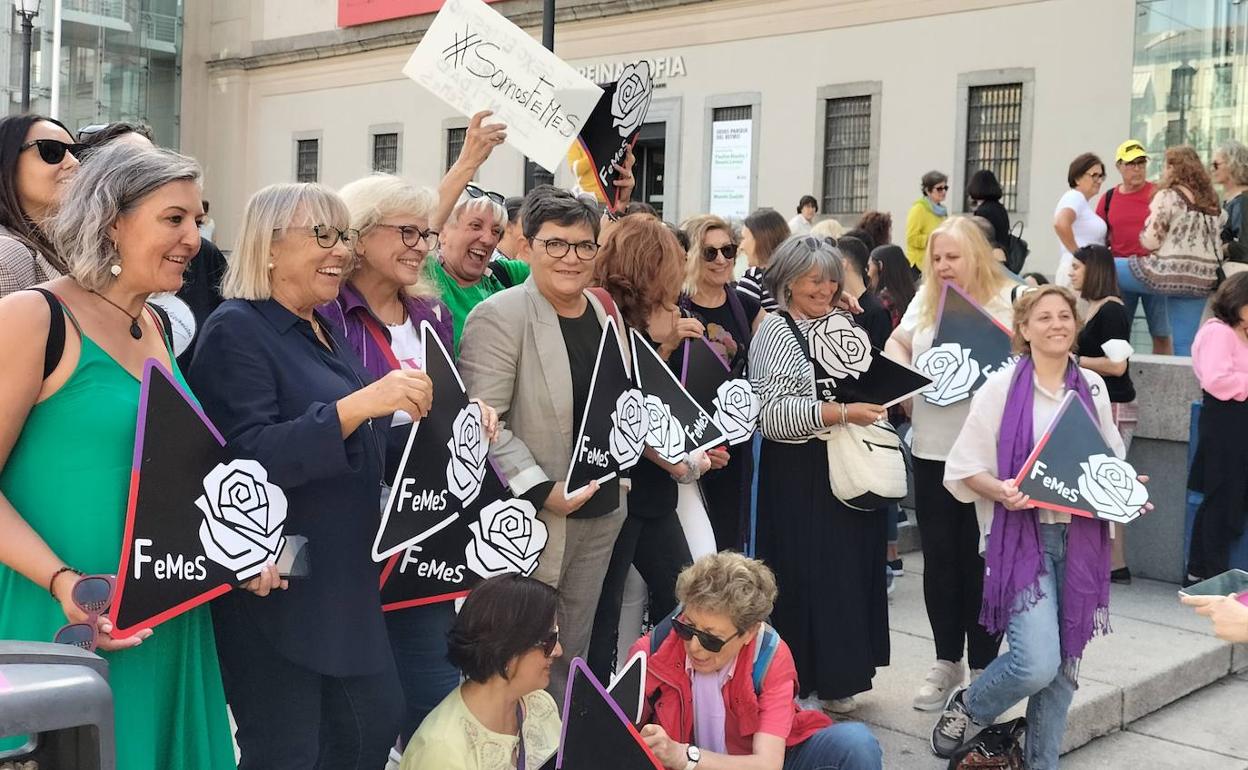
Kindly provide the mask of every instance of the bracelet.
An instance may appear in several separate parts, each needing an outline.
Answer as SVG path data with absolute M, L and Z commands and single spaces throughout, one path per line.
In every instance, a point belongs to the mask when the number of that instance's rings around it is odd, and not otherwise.
M 53 589 L 55 580 L 63 573 L 67 572 L 71 572 L 81 577 L 84 573 L 74 568 L 67 566 L 63 566 L 55 571 L 50 579 L 49 578 L 48 589 L 49 593 L 53 599 L 59 602 L 60 600 L 55 594 Z
M 847 408 L 844 402 L 840 403 L 841 417 L 841 425 L 847 425 Z

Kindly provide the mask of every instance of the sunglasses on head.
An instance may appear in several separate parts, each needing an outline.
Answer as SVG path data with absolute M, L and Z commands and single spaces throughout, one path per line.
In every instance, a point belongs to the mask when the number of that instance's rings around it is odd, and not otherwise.
M 828 236 L 820 238 L 813 236 L 805 236 L 802 241 L 805 246 L 811 250 L 814 251 L 827 247 L 834 249 L 838 247 L 838 239 Z
M 709 652 L 714 653 L 720 652 L 729 641 L 741 635 L 743 631 L 739 630 L 727 639 L 722 639 L 708 632 L 697 629 L 678 618 L 672 618 L 672 627 L 677 636 L 683 640 L 688 641 L 696 636 L 702 648 Z
M 708 262 L 712 262 L 716 260 L 718 255 L 722 253 L 725 259 L 729 261 L 735 260 L 737 256 L 738 245 L 730 243 L 720 247 L 703 246 L 703 258 Z
M 550 658 L 553 654 L 555 649 L 559 642 L 559 631 L 556 627 L 546 636 L 537 642 L 534 646 L 542 650 L 545 657 Z
M 61 627 L 56 633 L 53 640 L 56 643 L 72 645 L 88 651 L 94 651 L 98 643 L 98 618 L 107 612 L 113 600 L 115 585 L 115 577 L 108 575 L 87 575 L 79 578 L 71 590 L 71 599 L 76 606 L 88 615 L 87 620 L 81 623 L 72 623 Z
M 473 184 L 469 184 L 465 187 L 465 191 L 470 198 L 476 199 L 484 196 L 501 205 L 505 203 L 505 197 L 500 193 L 493 191 L 488 191 Z
M 24 151 L 32 147 L 37 147 L 40 157 L 45 163 L 53 165 L 61 163 L 67 152 L 79 158 L 86 145 L 75 143 L 66 143 L 62 141 L 53 139 L 37 139 L 21 145 L 20 150 Z

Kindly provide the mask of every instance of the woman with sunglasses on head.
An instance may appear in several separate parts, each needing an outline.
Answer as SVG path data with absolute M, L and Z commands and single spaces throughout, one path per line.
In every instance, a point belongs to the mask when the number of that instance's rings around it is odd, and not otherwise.
M 1099 192 L 1106 177 L 1105 166 L 1098 156 L 1092 153 L 1083 153 L 1075 158 L 1069 166 L 1067 179 L 1070 189 L 1061 196 L 1055 210 L 1054 227 L 1061 249 L 1060 261 L 1055 274 L 1054 283 L 1060 286 L 1069 287 L 1073 253 L 1083 246 L 1092 245 L 1106 245 L 1107 227 L 1105 220 L 1098 216 L 1094 207 L 1090 202 Z
M 68 270 L 61 257 L 57 255 L 45 230 L 48 221 L 55 213 L 69 182 L 78 168 L 80 147 L 65 126 L 57 120 L 31 114 L 0 118 L 0 297 L 62 275 Z
M 432 385 L 425 373 L 400 367 L 375 379 L 317 309 L 338 297 L 357 236 L 347 207 L 331 190 L 316 184 L 276 184 L 256 192 L 248 202 L 222 288 L 225 299 L 202 328 L 188 377 L 207 414 L 226 439 L 229 452 L 258 460 L 288 499 L 285 534 L 306 537 L 310 566 L 308 575 L 290 583 L 273 583 L 257 596 L 233 591 L 212 603 L 226 692 L 236 721 L 241 770 L 323 767 L 382 767 L 403 721 L 404 701 L 380 603 L 379 568 L 370 555 L 381 516 L 377 495 L 384 476 L 387 430 L 398 411 L 420 420 L 432 404 Z
M 911 266 L 916 272 L 924 269 L 924 259 L 929 238 L 932 233 L 948 215 L 948 210 L 944 203 L 949 189 L 948 177 L 942 172 L 934 170 L 926 173 L 921 179 L 921 197 L 913 203 L 906 218 L 906 256 Z
M 687 221 L 681 226 L 689 236 L 690 246 L 686 261 L 685 292 L 680 299 L 680 306 L 703 325 L 706 339 L 728 366 L 732 377 L 746 377 L 750 341 L 766 313 L 758 301 L 735 290 L 734 270 L 739 250 L 728 223 L 716 215 L 701 215 Z M 725 447 L 708 451 L 712 469 L 700 482 L 709 519 L 715 535 L 716 549 L 741 549 L 746 534 L 753 460 L 749 442 L 732 449 Z
M 535 770 L 558 750 L 561 722 L 554 698 L 545 689 L 550 681 L 553 661 L 562 656 L 557 615 L 558 591 L 544 583 L 515 573 L 491 577 L 474 588 L 465 601 L 448 636 L 449 660 L 464 673 L 465 681 L 447 695 L 416 731 L 403 754 L 400 770 Z
M 863 723 L 835 723 L 820 711 L 800 710 L 793 697 L 799 686 L 793 655 L 784 639 L 767 622 L 778 596 L 776 577 L 766 564 L 732 551 L 704 556 L 679 574 L 676 592 L 682 607 L 634 645 L 633 652 L 648 652 L 642 736 L 664 768 L 674 770 L 701 768 L 720 770 L 875 770 L 882 767 L 882 753 L 876 738 Z
M 98 651 L 107 661 L 115 709 L 117 766 L 142 770 L 234 768 L 234 759 L 211 618 L 204 606 L 122 639 L 112 638 L 110 581 L 120 562 L 145 361 L 153 358 L 185 384 L 160 321 L 146 301 L 152 293 L 176 290 L 200 243 L 195 221 L 201 202 L 200 169 L 193 160 L 163 149 L 134 153 L 101 152 L 101 164 L 82 168 L 66 191 L 64 204 L 47 231 L 69 272 L 32 291 L 18 291 L 0 301 L 0 347 L 7 363 L 0 375 L 0 463 L 0 638 L 47 642 L 55 639 Z M 109 577 L 77 582 L 83 573 Z M 261 591 L 261 577 L 247 586 Z

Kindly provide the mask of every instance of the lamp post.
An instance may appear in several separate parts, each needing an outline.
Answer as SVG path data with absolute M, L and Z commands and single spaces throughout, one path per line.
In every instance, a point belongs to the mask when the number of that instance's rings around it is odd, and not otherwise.
M 32 46 L 32 21 L 39 11 L 41 0 L 14 0 L 15 11 L 22 17 L 22 113 L 30 112 L 30 69 Z

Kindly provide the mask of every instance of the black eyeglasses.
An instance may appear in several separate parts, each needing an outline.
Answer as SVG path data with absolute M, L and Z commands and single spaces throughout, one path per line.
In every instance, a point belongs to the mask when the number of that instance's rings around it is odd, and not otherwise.
M 555 648 L 559 642 L 559 629 L 556 627 L 545 637 L 537 642 L 534 646 L 541 649 L 545 657 L 549 658 L 553 655 Z
M 598 251 L 600 245 L 593 241 L 582 241 L 574 244 L 558 238 L 546 239 L 535 237 L 530 241 L 542 243 L 547 256 L 557 259 L 563 259 L 574 247 L 577 258 L 583 261 L 593 260 Z
M 403 244 L 411 249 L 423 247 L 429 250 L 435 249 L 439 242 L 439 233 L 432 229 L 424 230 L 414 225 L 398 225 L 379 223 L 375 226 L 396 230 L 400 234 Z
M 687 641 L 696 636 L 701 646 L 707 651 L 713 653 L 719 653 L 727 643 L 733 639 L 742 635 L 743 631 L 739 630 L 727 639 L 722 639 L 708 632 L 697 629 L 677 618 L 672 618 L 672 628 L 680 639 Z
M 469 184 L 465 187 L 465 191 L 470 198 L 480 198 L 484 196 L 501 205 L 505 203 L 505 197 L 500 193 L 493 191 L 488 191 L 473 184 Z
M 21 145 L 20 150 L 24 151 L 32 147 L 37 147 L 41 158 L 46 164 L 55 165 L 61 163 L 67 152 L 77 157 L 85 150 L 85 145 L 76 143 L 72 144 L 53 139 L 38 139 Z
M 703 246 L 703 257 L 706 262 L 714 262 L 721 253 L 727 261 L 735 261 L 738 251 L 738 245 L 730 243 L 720 247 Z
M 353 248 L 359 236 L 359 231 L 355 229 L 340 230 L 330 225 L 317 224 L 311 227 L 296 227 L 278 228 L 273 231 L 278 232 L 282 230 L 310 232 L 314 235 L 319 246 L 328 249 L 332 248 L 341 240 L 343 244 L 349 248 Z

